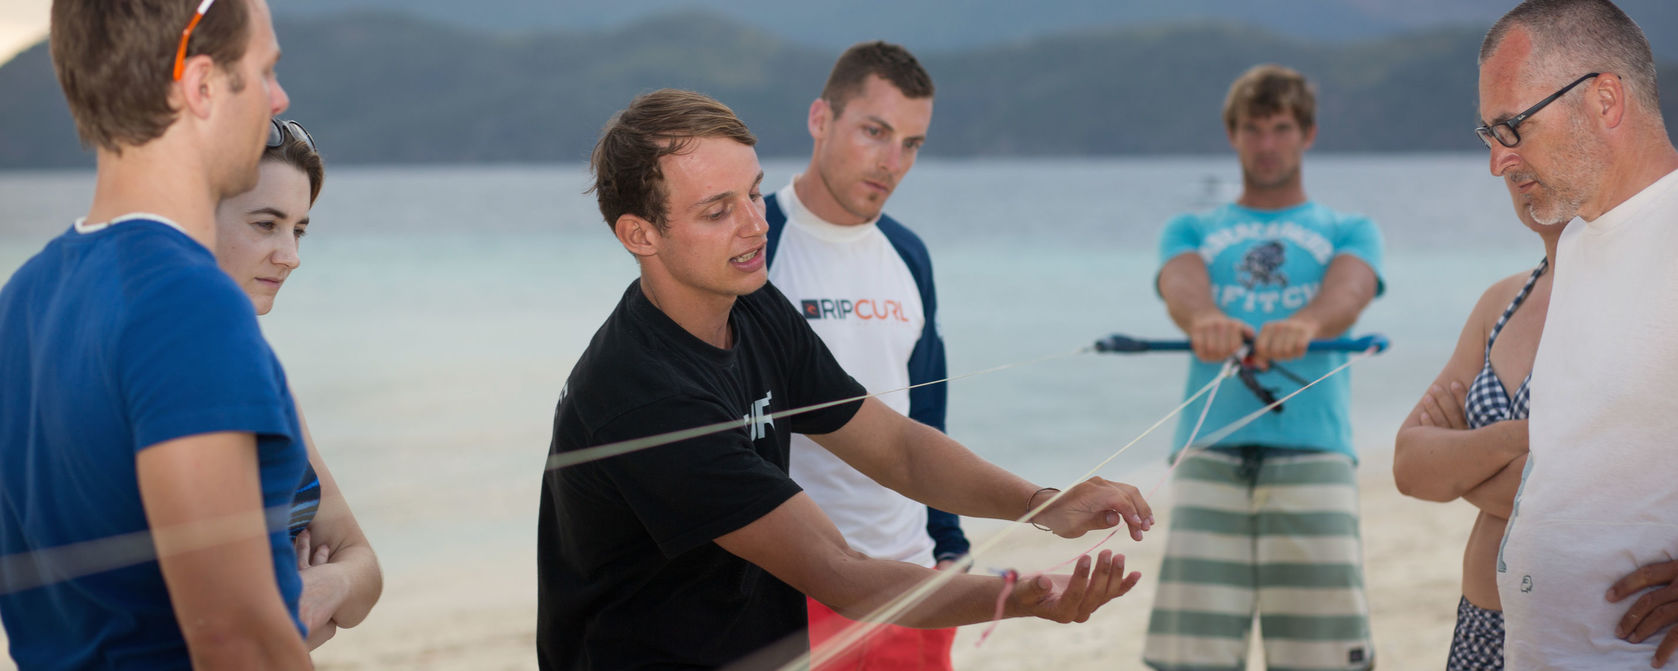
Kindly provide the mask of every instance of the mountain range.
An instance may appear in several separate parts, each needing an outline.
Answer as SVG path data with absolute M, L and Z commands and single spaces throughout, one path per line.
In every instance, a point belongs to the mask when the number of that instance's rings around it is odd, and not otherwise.
M 331 163 L 582 162 L 606 119 L 638 93 L 666 86 L 701 90 L 731 105 L 759 136 L 762 155 L 801 156 L 810 150 L 803 119 L 839 49 L 791 41 L 726 15 L 702 10 L 659 14 L 611 29 L 490 31 L 378 10 L 326 16 L 279 17 L 276 21 L 285 55 L 279 73 L 293 103 L 287 114 L 308 126 Z M 1312 76 L 1319 90 L 1319 151 L 1474 151 L 1476 55 L 1483 28 L 1441 28 L 1349 42 L 1309 40 L 1230 21 L 1190 21 L 1160 25 L 1089 28 L 973 48 L 920 52 L 938 90 L 927 156 L 1032 156 L 1226 152 L 1219 111 L 1229 81 L 1252 64 L 1279 61 Z M 80 150 L 44 45 L 28 50 L 0 68 L 0 169 L 90 166 L 92 156 Z M 1678 120 L 1670 84 L 1664 113 Z M 1662 77 L 1670 83 L 1678 68 L 1666 66 Z

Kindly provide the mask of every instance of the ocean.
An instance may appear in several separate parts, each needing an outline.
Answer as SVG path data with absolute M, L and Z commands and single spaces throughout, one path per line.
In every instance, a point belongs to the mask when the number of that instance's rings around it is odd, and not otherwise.
M 534 543 L 539 483 L 559 388 L 590 337 L 636 274 L 635 264 L 611 236 L 585 190 L 590 180 L 583 165 L 534 165 L 334 168 L 331 164 L 302 249 L 303 265 L 287 283 L 262 327 L 283 361 L 315 440 L 389 572 L 495 552 L 529 552 Z M 920 233 L 932 252 L 951 373 L 956 375 L 1073 351 L 1113 332 L 1146 337 L 1179 337 L 1152 288 L 1158 230 L 1172 214 L 1227 202 L 1239 189 L 1239 168 L 1229 156 L 921 161 L 901 185 L 887 211 Z M 1391 351 L 1353 366 L 1355 437 L 1365 469 L 1388 469 L 1393 433 L 1450 353 L 1466 315 L 1486 286 L 1501 277 L 1528 271 L 1543 255 L 1542 243 L 1515 219 L 1506 191 L 1479 154 L 1310 155 L 1305 176 L 1309 194 L 1331 208 L 1373 216 L 1386 235 L 1385 291 L 1352 331 L 1390 336 Z M 1082 355 L 1016 366 L 950 383 L 950 433 L 982 456 L 1045 485 L 1065 485 L 1082 475 L 1179 403 L 1186 364 L 1182 354 Z M 0 172 L 0 278 L 6 276 L 86 210 L 92 187 L 92 172 Z M 1172 430 L 1169 424 L 1102 468 L 1100 475 L 1149 489 L 1161 476 Z M 766 191 L 780 189 L 802 166 L 802 162 L 766 161 Z

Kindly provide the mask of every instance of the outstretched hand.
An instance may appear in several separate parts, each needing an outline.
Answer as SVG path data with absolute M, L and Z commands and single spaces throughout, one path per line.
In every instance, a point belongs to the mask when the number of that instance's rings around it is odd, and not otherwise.
M 1151 509 L 1140 492 L 1132 485 L 1093 477 L 1060 495 L 1053 503 L 1031 520 L 1048 527 L 1055 534 L 1065 538 L 1075 538 L 1093 530 L 1112 528 L 1122 522 L 1127 525 L 1134 540 L 1141 541 L 1145 532 L 1155 524 Z
M 1041 575 L 1023 580 L 1015 586 L 1009 600 L 1013 614 L 1033 616 L 1060 623 L 1085 622 L 1093 612 L 1109 601 L 1127 593 L 1138 583 L 1141 573 L 1135 572 L 1125 575 L 1125 557 L 1105 550 L 1093 562 L 1089 555 L 1081 556 L 1072 575 Z

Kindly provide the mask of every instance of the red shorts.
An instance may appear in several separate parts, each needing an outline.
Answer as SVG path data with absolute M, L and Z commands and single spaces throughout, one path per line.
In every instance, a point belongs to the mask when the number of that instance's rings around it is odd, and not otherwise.
M 845 652 L 811 671 L 952 671 L 951 655 L 956 629 L 917 629 L 892 625 L 881 625 L 868 637 Z M 855 623 L 813 599 L 807 599 L 810 641 L 814 651 Z

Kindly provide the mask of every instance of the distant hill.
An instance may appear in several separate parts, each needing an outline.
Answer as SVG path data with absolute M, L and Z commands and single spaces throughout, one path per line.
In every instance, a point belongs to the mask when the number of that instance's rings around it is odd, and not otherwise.
M 685 12 L 652 17 L 614 30 L 529 32 L 515 35 L 475 31 L 390 13 L 361 13 L 321 19 L 282 19 L 277 24 L 285 54 L 280 74 L 293 102 L 290 113 L 310 128 L 333 163 L 518 162 L 582 162 L 606 119 L 637 93 L 669 85 L 708 92 L 734 107 L 759 136 L 765 156 L 800 156 L 810 148 L 803 118 L 838 50 L 799 46 L 715 13 Z M 1146 28 L 1085 30 L 987 48 L 922 54 L 939 87 L 928 154 L 932 156 L 1084 155 L 1226 151 L 1218 110 L 1229 80 L 1255 62 L 1281 62 L 1301 69 L 1317 81 L 1320 94 L 1319 151 L 1419 151 L 1479 149 L 1472 135 L 1479 29 L 1444 29 L 1349 44 L 1308 42 L 1228 22 L 1195 22 Z M 0 68 L 0 168 L 86 166 L 92 160 L 79 149 L 43 45 Z M 1666 115 L 1678 121 L 1672 84 L 1668 84 Z M 1663 78 L 1670 83 L 1678 71 L 1667 67 Z
M 699 8 L 733 18 L 799 44 L 833 48 L 868 39 L 887 39 L 919 51 L 968 49 L 1094 26 L 1133 27 L 1170 22 L 1216 19 L 1248 24 L 1285 36 L 1316 41 L 1356 41 L 1448 26 L 1470 25 L 1482 31 L 1515 2 L 1511 0 L 1177 0 L 1162 2 L 1095 0 L 848 0 L 844 2 L 788 2 L 784 0 L 636 0 L 632 2 L 557 2 L 553 0 L 496 0 L 486 3 L 451 0 L 286 0 L 273 4 L 280 15 L 319 16 L 355 9 L 399 10 L 463 26 L 497 31 L 564 30 L 594 31 L 622 26 L 654 15 Z M 1671 0 L 1616 0 L 1652 36 L 1678 35 L 1678 3 Z M 1678 60 L 1678 42 L 1658 39 L 1655 47 L 1667 60 Z

